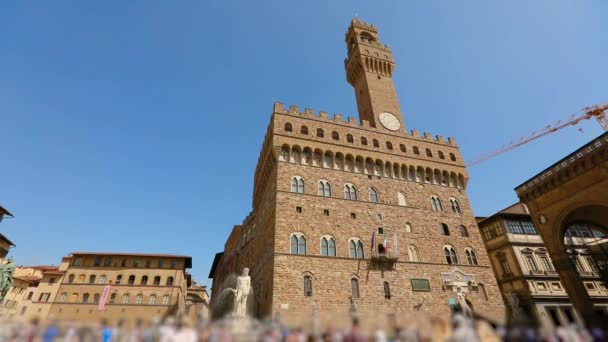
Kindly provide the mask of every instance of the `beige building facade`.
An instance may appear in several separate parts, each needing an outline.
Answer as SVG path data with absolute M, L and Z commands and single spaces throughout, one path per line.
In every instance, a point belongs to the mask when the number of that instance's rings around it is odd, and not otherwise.
M 546 327 L 552 327 L 577 323 L 583 323 L 582 319 L 573 307 L 563 284 L 552 262 L 551 257 L 534 223 L 526 205 L 522 203 L 517 203 L 489 217 L 479 219 L 479 226 L 499 285 L 504 299 L 508 302 L 510 289 L 518 296 L 520 306 L 540 324 Z M 573 226 L 566 233 L 565 240 L 580 277 L 583 281 L 587 292 L 596 306 L 608 312 L 608 291 L 600 277 L 598 265 L 588 246 L 608 241 L 604 233 L 592 225 L 586 223 Z
M 605 307 L 596 305 L 593 296 L 589 291 L 588 282 L 584 274 L 580 273 L 575 257 L 577 251 L 572 248 L 567 238 L 569 230 L 577 226 L 588 225 L 604 234 L 608 234 L 608 131 L 588 143 L 520 185 L 515 189 L 519 198 L 529 209 L 530 215 L 544 242 L 553 264 L 561 279 L 567 279 L 563 285 L 574 307 L 587 324 L 591 326 L 608 324 Z M 586 244 L 585 250 L 592 255 L 597 264 L 598 272 L 604 285 L 608 285 L 608 244 L 601 239 L 595 242 Z
M 210 274 L 213 279 L 212 307 L 222 308 L 216 314 L 226 311 L 217 294 L 234 282 L 234 277 L 244 267 L 249 267 L 255 299 L 252 314 L 259 316 L 279 315 L 288 322 L 319 317 L 335 318 L 341 314 L 369 315 L 382 320 L 392 320 L 404 315 L 420 312 L 447 317 L 458 304 L 457 292 L 465 293 L 467 304 L 478 314 L 496 321 L 503 321 L 504 307 L 466 192 L 468 174 L 455 140 L 416 131 L 407 132 L 392 79 L 395 64 L 390 48 L 381 43 L 376 27 L 354 19 L 346 33 L 347 53 L 345 64 L 347 80 L 354 88 L 361 122 L 351 118 L 345 120 L 339 113 L 331 117 L 325 112 L 301 111 L 295 106 L 285 108 L 281 103 L 275 103 L 254 176 L 253 211 L 241 224 L 234 227 L 221 253 L 216 255 Z

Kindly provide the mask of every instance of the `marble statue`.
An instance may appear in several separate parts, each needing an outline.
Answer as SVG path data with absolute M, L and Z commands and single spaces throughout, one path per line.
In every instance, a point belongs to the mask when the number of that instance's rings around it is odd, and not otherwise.
M 9 259 L 7 263 L 0 265 L 0 300 L 2 300 L 6 294 L 10 289 L 13 285 L 13 274 L 15 267 L 14 263 Z
M 457 294 L 457 299 L 463 314 L 466 317 L 472 317 L 472 311 L 468 304 L 466 302 L 465 293 L 462 291 L 458 291 Z
M 249 295 L 251 288 L 251 281 L 248 268 L 244 268 L 241 275 L 237 277 L 236 287 L 235 289 L 231 289 L 234 295 L 234 304 L 232 314 L 235 317 L 245 317 L 247 313 L 247 299 Z

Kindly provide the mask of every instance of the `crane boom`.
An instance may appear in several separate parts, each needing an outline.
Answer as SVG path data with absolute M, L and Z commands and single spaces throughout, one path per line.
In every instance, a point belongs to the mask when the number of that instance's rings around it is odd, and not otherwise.
M 605 104 L 587 107 L 569 117 L 564 121 L 560 120 L 550 125 L 545 126 L 543 129 L 533 132 L 528 137 L 523 137 L 516 141 L 513 141 L 506 145 L 481 157 L 467 163 L 468 167 L 473 166 L 482 162 L 509 151 L 549 134 L 553 133 L 568 126 L 577 124 L 583 120 L 587 120 L 591 118 L 595 118 L 604 130 L 608 132 L 608 119 L 605 114 L 605 111 L 608 110 L 608 103 Z

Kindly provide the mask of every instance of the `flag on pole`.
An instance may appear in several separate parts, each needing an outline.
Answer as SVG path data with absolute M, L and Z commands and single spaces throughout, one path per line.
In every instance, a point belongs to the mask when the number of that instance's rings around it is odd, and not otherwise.
M 371 250 L 373 253 L 375 242 L 375 232 L 373 229 L 371 239 Z
M 387 238 L 386 239 L 387 234 L 385 232 L 384 237 L 383 243 L 384 249 L 384 254 L 387 255 L 388 255 L 388 251 Z
M 395 257 L 397 257 L 399 253 L 398 250 L 398 243 L 397 236 L 396 232 L 395 232 L 393 240 L 393 253 Z

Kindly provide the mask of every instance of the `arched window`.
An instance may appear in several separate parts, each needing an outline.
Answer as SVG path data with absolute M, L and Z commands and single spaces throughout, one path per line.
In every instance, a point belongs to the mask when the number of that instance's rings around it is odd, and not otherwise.
M 84 293 L 82 299 L 82 303 L 88 303 L 90 295 L 88 294 L 90 293 Z
M 120 284 L 122 280 L 122 275 L 117 275 L 116 279 L 115 284 Z
M 325 236 L 327 237 L 322 237 L 321 242 L 321 255 L 324 256 L 336 256 L 336 243 L 334 238 L 329 236 Z
M 292 124 L 290 123 L 285 123 L 284 128 L 285 131 L 288 132 L 292 132 Z
M 291 247 L 291 254 L 298 254 L 303 255 L 307 254 L 306 251 L 306 239 L 304 235 L 300 233 L 293 233 L 290 239 Z
M 359 284 L 358 279 L 354 278 L 351 278 L 351 290 L 352 298 L 356 298 L 355 299 L 360 297 L 359 294 Z
M 445 159 L 444 153 L 442 151 L 438 151 L 438 155 L 440 159 Z
M 458 264 L 458 261 L 455 250 L 452 246 L 445 246 L 444 248 L 444 252 L 447 264 Z
M 373 143 L 373 147 L 379 147 L 379 143 L 377 139 L 373 139 L 372 141 Z
M 450 158 L 452 161 L 456 161 L 456 156 L 452 153 L 450 153 Z
M 408 255 L 409 261 L 414 262 L 419 262 L 419 258 L 417 249 L 415 246 L 411 245 L 409 246 L 408 247 Z
M 355 200 L 357 199 L 357 195 L 355 186 L 349 183 L 348 183 L 344 185 L 344 198 L 347 199 L 351 200 Z
M 99 280 L 99 284 L 105 284 L 107 280 L 107 279 L 106 275 L 101 275 Z
M 313 292 L 312 281 L 312 277 L 309 275 L 305 275 L 304 278 L 304 296 L 309 297 L 311 297 Z
M 367 139 L 365 137 L 361 137 L 361 144 L 366 146 L 368 143 L 367 144 Z
M 468 231 L 466 227 L 464 225 L 460 225 L 459 228 L 461 236 L 462 237 L 469 237 Z
M 420 152 L 418 147 L 416 146 L 414 146 L 413 149 L 414 154 L 419 155 L 420 155 Z
M 354 139 L 352 135 L 351 134 L 347 134 L 347 142 L 349 143 L 353 143 L 354 141 Z
M 383 282 L 384 293 L 385 299 L 389 299 L 391 298 L 391 294 L 390 287 L 389 283 L 385 281 L 386 282 Z
M 433 156 L 431 150 L 427 148 L 426 151 L 426 153 L 427 157 L 431 157 Z
M 386 148 L 389 150 L 393 150 L 393 147 L 391 142 L 386 142 Z
M 66 292 L 62 292 L 64 293 L 61 293 L 59 300 L 59 302 L 63 302 L 62 303 L 66 301 L 67 297 L 67 293 Z
M 175 279 L 171 276 L 170 275 L 167 279 L 166 284 L 166 286 L 173 286 L 174 280 Z
M 147 275 L 143 275 L 145 276 L 142 276 L 141 281 L 141 285 L 147 285 L 148 280 L 148 276 Z
M 331 187 L 329 182 L 325 180 L 320 180 L 318 184 L 318 194 L 321 196 L 327 197 L 331 197 Z
M 404 144 L 400 144 L 400 151 L 405 153 L 406 151 L 407 153 L 406 146 Z
M 99 293 L 95 293 L 93 298 L 93 302 L 96 304 L 98 304 L 100 299 L 100 295 Z
M 362 242 L 358 239 L 351 239 L 349 242 L 350 257 L 352 258 L 359 259 L 363 259 L 364 257 L 364 253 L 363 246 Z
M 74 274 L 70 274 L 68 277 L 68 283 L 70 284 L 74 282 L 75 275 Z
M 142 304 L 143 300 L 143 296 L 142 294 L 138 294 L 136 297 L 136 304 Z
M 281 152 L 279 158 L 280 161 L 289 161 L 289 155 L 290 153 L 289 146 L 285 145 L 283 147 L 282 145 Z M 124 259 L 123 262 L 125 264 L 124 268 L 126 265 L 126 261 Z
M 301 126 L 301 134 L 309 135 L 308 134 L 308 127 L 306 126 Z
M 123 304 L 129 304 L 129 294 L 124 294 L 123 297 Z
M 434 211 L 443 211 L 442 203 L 440 198 L 437 196 L 433 195 L 432 197 L 431 195 L 432 209 Z
M 455 213 L 462 214 L 462 211 L 458 201 L 454 198 L 450 198 L 450 202 L 452 210 Z
M 317 130 L 317 137 L 323 138 L 324 136 L 324 131 L 320 128 L 318 129 Z
M 304 193 L 304 181 L 302 177 L 298 176 L 293 176 L 291 182 L 291 192 L 300 193 Z
M 440 231 L 440 233 L 443 235 L 449 236 L 450 235 L 448 225 L 444 223 L 442 223 L 439 225 Z
M 156 296 L 157 295 L 154 294 L 150 295 L 149 300 L 149 304 L 152 305 L 156 304 Z
M 128 279 L 128 283 L 129 285 L 133 285 L 135 282 L 135 275 L 130 275 Z
M 369 198 L 370 202 L 374 203 L 378 203 L 378 195 L 376 190 L 372 188 L 370 188 L 368 192 L 369 192 Z
M 398 204 L 401 206 L 406 206 L 406 199 L 404 194 L 400 192 L 397 193 L 398 199 Z
M 470 248 L 466 248 L 465 250 L 465 254 L 467 258 L 469 265 L 478 265 L 478 262 L 474 250 Z
M 168 305 L 169 303 L 169 299 L 170 299 L 168 295 L 164 295 L 163 298 L 162 304 L 164 305 Z
M 89 279 L 89 283 L 92 284 L 94 284 L 96 279 L 96 275 L 90 275 Z
M 410 222 L 406 222 L 405 227 L 405 231 L 408 232 L 412 232 L 412 226 Z
M 161 281 L 161 277 L 159 276 L 155 276 L 154 278 L 153 285 L 155 286 L 159 286 Z
M 333 131 L 332 134 L 332 139 L 335 140 L 339 140 L 339 133 L 335 131 Z

